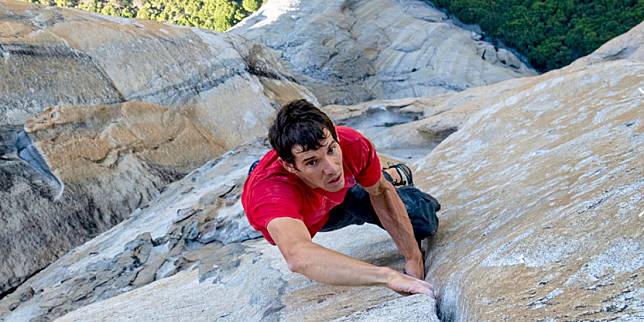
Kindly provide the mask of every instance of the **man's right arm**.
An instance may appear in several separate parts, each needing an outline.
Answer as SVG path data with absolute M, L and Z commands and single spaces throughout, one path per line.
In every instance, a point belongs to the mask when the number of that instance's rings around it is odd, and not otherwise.
M 385 286 L 397 292 L 410 293 L 422 293 L 433 296 L 431 284 L 396 271 L 387 267 L 379 267 L 353 258 L 313 243 L 306 227 L 301 220 L 281 216 L 270 221 L 267 228 L 269 233 L 285 259 L 290 270 L 302 274 L 311 279 L 324 283 L 333 285 L 360 286 L 378 285 Z

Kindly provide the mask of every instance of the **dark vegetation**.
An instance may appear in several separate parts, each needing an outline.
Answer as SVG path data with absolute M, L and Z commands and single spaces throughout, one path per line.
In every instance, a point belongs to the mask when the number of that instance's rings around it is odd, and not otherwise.
M 515 49 L 526 57 L 531 65 L 537 69 L 543 71 L 559 68 L 568 64 L 580 57 L 587 55 L 609 40 L 629 30 L 644 19 L 644 0 L 516 0 L 432 0 L 431 2 L 453 14 L 461 21 L 468 24 L 478 24 L 487 36 L 500 40 L 507 46 Z
M 244 18 L 257 10 L 265 0 L 141 0 L 29 0 L 30 2 L 56 6 L 77 8 L 83 10 L 107 15 L 131 18 L 137 18 L 168 22 L 174 24 L 223 31 L 228 29 Z

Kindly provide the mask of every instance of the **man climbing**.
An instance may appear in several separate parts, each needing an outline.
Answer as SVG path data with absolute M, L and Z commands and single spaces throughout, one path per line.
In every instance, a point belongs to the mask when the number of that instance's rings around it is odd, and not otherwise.
M 424 264 L 419 241 L 436 232 L 438 221 L 435 212 L 441 208 L 435 199 L 413 187 L 411 172 L 404 164 L 398 164 L 382 171 L 373 144 L 358 132 L 350 128 L 334 125 L 327 115 L 305 100 L 296 100 L 282 107 L 269 131 L 269 140 L 273 149 L 251 167 L 242 195 L 242 202 L 250 224 L 264 236 L 269 243 L 277 245 L 291 271 L 300 273 L 311 279 L 327 284 L 353 286 L 382 285 L 401 293 L 422 293 L 433 296 L 431 284 L 424 281 Z M 372 223 L 384 228 L 391 236 L 405 260 L 405 274 L 386 267 L 379 267 L 347 256 L 312 242 L 312 237 L 319 231 L 330 231 L 352 224 Z M 393 184 L 403 187 L 396 189 Z

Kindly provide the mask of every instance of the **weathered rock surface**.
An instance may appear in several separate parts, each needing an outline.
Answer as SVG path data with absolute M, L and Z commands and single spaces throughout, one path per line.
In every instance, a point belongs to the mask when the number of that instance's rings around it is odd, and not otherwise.
M 440 199 L 444 207 L 438 236 L 434 240 L 428 261 L 429 277 L 440 294 L 439 309 L 443 320 L 455 321 L 506 320 L 604 320 L 639 321 L 644 319 L 644 195 L 644 94 L 640 89 L 644 83 L 644 61 L 639 54 L 625 55 L 614 59 L 596 60 L 604 52 L 641 53 L 644 36 L 644 23 L 603 47 L 596 53 L 566 68 L 522 81 L 522 86 L 497 96 L 495 103 L 481 108 L 428 156 L 415 162 L 418 184 Z
M 0 296 L 68 250 L 124 219 L 136 208 L 155 197 L 164 186 L 227 150 L 264 133 L 276 106 L 292 99 L 303 97 L 316 102 L 310 92 L 292 81 L 292 77 L 273 54 L 262 47 L 237 36 L 165 25 L 154 22 L 119 19 L 65 9 L 39 6 L 19 1 L 3 1 L 0 5 L 0 175 L 0 248 L 6 260 L 0 261 Z M 22 131 L 27 118 L 41 112 L 39 116 Z
M 474 114 L 483 108 L 494 105 L 506 97 L 535 86 L 541 79 L 537 77 L 526 77 L 504 81 L 491 85 L 473 88 L 460 92 L 442 94 L 429 97 L 425 97 L 385 100 L 375 100 L 353 105 L 327 105 L 322 108 L 338 123 L 358 127 L 378 146 L 380 152 L 402 159 L 412 160 L 425 156 L 449 135 L 455 132 Z M 644 61 L 644 50 L 641 46 L 641 25 L 630 32 L 615 38 L 591 54 L 574 62 L 565 70 L 582 69 L 594 64 L 621 59 Z
M 438 144 L 461 127 L 469 117 L 484 107 L 495 104 L 500 96 L 511 93 L 525 84 L 532 83 L 531 78 L 520 78 L 506 81 L 492 85 L 469 89 L 461 92 L 449 93 L 428 97 L 388 100 L 376 100 L 354 105 L 329 105 L 322 107 L 337 123 L 357 127 L 374 142 L 380 152 L 402 160 L 412 160 L 427 156 Z
M 413 142 L 413 148 L 429 145 L 436 150 L 424 157 L 413 153 L 416 185 L 438 197 L 443 205 L 439 234 L 431 242 L 427 279 L 437 288 L 439 314 L 444 321 L 513 320 L 611 320 L 638 321 L 644 319 L 643 193 L 644 189 L 644 118 L 641 87 L 644 82 L 644 62 L 642 56 L 643 24 L 566 68 L 535 77 L 510 80 L 493 85 L 428 98 L 370 102 L 342 111 L 343 107 L 327 107 L 342 123 L 366 125 L 377 145 Z M 0 320 L 18 321 L 60 318 L 64 321 L 95 320 L 300 320 L 304 317 L 323 320 L 425 320 L 434 318 L 434 302 L 421 296 L 402 297 L 383 288 L 349 288 L 320 285 L 288 271 L 276 248 L 261 240 L 246 240 L 258 236 L 245 222 L 238 198 L 248 165 L 264 153 L 267 145 L 258 143 L 235 150 L 168 186 L 153 201 L 137 209 L 129 219 L 70 252 L 0 300 Z M 53 169 L 35 166 L 21 178 L 0 181 L 10 192 L 39 189 L 51 196 L 56 193 L 63 172 L 77 178 L 62 162 L 56 162 L 57 149 L 46 144 L 60 135 L 67 141 L 94 139 L 68 158 L 80 163 L 108 162 L 110 176 L 123 169 L 125 160 L 155 165 L 163 160 L 144 142 L 128 140 L 128 131 L 158 143 L 177 132 L 168 130 L 165 136 L 157 130 L 123 131 L 160 116 L 181 120 L 189 134 L 209 126 L 178 109 L 141 103 L 94 106 L 97 110 L 78 116 L 61 107 L 50 110 L 59 114 L 42 115 L 27 127 L 36 141 L 27 142 L 17 126 L 2 127 L 0 136 L 21 144 L 0 144 L 4 165 L 15 171 L 26 163 L 15 155 L 27 155 L 34 164 L 42 164 L 31 145 L 51 152 Z M 317 242 L 376 264 L 401 268 L 401 260 L 392 241 L 376 227 L 362 226 L 316 236 Z M 202 136 L 200 145 L 220 147 L 216 133 Z M 57 130 L 69 126 L 86 134 L 76 137 Z M 172 142 L 158 146 L 172 154 Z M 404 124 L 395 124 L 416 118 L 420 120 Z
M 0 319 L 11 321 L 54 318 L 76 309 L 59 320 L 68 321 L 176 320 L 180 321 L 290 320 L 331 320 L 342 317 L 344 321 L 399 318 L 415 321 L 431 321 L 436 318 L 434 301 L 424 296 L 403 297 L 384 288 L 358 288 L 325 286 L 290 272 L 276 247 L 271 246 L 262 239 L 224 244 L 227 240 L 242 241 L 259 236 L 247 223 L 239 206 L 241 189 L 249 165 L 267 150 L 266 144 L 257 143 L 231 151 L 220 159 L 208 163 L 181 180 L 172 184 L 146 207 L 138 210 L 127 220 L 72 251 L 20 286 L 18 290 L 0 301 Z M 356 257 L 381 265 L 389 265 L 402 269 L 402 261 L 393 242 L 383 230 L 367 225 L 315 236 L 318 242 Z M 230 213 L 241 214 L 232 220 Z
M 0 6 L 2 25 L 0 37 L 0 54 L 3 58 L 0 65 L 0 112 L 2 116 L 0 124 L 22 124 L 29 117 L 51 106 L 105 104 L 136 100 L 159 104 L 191 113 L 209 130 L 228 133 L 230 144 L 241 144 L 239 129 L 253 132 L 262 119 L 270 116 L 270 106 L 280 102 L 278 97 L 289 92 L 291 96 L 299 97 L 303 96 L 315 100 L 306 89 L 290 81 L 292 78 L 276 57 L 262 47 L 231 34 L 218 34 L 204 30 L 176 27 L 149 21 L 116 18 L 67 9 L 34 5 L 20 1 L 4 1 Z M 225 112 L 235 109 L 244 113 L 230 115 Z M 217 122 L 226 117 L 227 124 Z M 264 81 L 270 88 L 264 87 Z
M 233 244 L 232 248 L 222 248 L 223 242 L 238 241 L 259 236 L 240 215 L 237 221 L 229 220 L 225 226 L 220 222 L 229 213 L 236 213 L 242 184 L 249 164 L 268 149 L 260 143 L 229 153 L 220 159 L 212 161 L 177 182 L 168 186 L 154 201 L 134 212 L 130 217 L 113 228 L 70 252 L 20 286 L 17 291 L 0 301 L 1 318 L 12 320 L 27 320 L 37 317 L 56 317 L 81 306 L 122 293 L 129 290 L 172 275 L 179 271 L 195 266 L 202 256 L 209 255 L 214 261 L 225 255 L 234 264 L 234 258 L 241 249 Z M 32 298 L 22 296 L 25 292 L 32 294 Z M 225 228 L 237 228 L 231 232 Z
M 29 120 L 26 128 L 34 140 L 32 144 L 47 157 L 47 162 L 44 166 L 56 180 L 44 180 L 28 171 L 19 174 L 10 167 L 4 167 L 6 176 L 0 196 L 3 205 L 0 249 L 5 257 L 0 268 L 1 276 L 24 276 L 30 274 L 29 269 L 38 269 L 68 250 L 125 219 L 132 210 L 146 203 L 166 185 L 206 162 L 213 156 L 225 152 L 224 146 L 210 133 L 178 113 L 149 103 L 129 102 L 121 104 L 86 106 L 72 106 L 51 108 L 37 118 Z M 36 177 L 35 184 L 25 180 Z M 19 162 L 11 161 L 15 169 Z M 38 187 L 47 190 L 33 192 Z M 52 199 L 35 198 L 44 195 Z
M 424 1 L 403 1 L 387 0 L 365 1 L 327 1 L 273 0 L 263 5 L 256 13 L 242 21 L 230 31 L 261 43 L 279 52 L 295 73 L 295 77 L 315 94 L 322 104 L 340 103 L 353 104 L 369 100 L 427 96 L 490 84 L 517 77 L 536 74 L 511 53 L 480 40 L 480 36 L 457 26 L 443 13 Z
M 424 295 L 404 297 L 381 287 L 350 288 L 326 286 L 306 279 L 289 271 L 277 249 L 262 241 L 243 242 L 244 253 L 235 259 L 239 261 L 236 269 L 215 268 L 219 273 L 200 282 L 197 271 L 179 273 L 171 277 L 110 299 L 87 306 L 62 317 L 59 321 L 114 321 L 150 319 L 180 321 L 261 321 L 389 321 L 393 320 L 414 321 L 437 321 L 434 300 Z M 387 234 L 374 226 L 362 227 L 352 226 L 337 232 L 324 233 L 317 237 L 315 242 L 365 260 L 382 264 L 402 264 L 399 258 L 382 261 L 382 257 L 397 253 Z M 365 237 L 364 242 L 356 242 L 356 236 Z

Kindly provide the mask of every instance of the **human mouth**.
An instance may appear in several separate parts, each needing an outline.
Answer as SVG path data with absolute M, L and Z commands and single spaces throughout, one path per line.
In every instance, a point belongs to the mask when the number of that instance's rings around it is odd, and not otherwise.
M 330 181 L 329 180 L 329 184 L 335 184 L 339 182 L 342 176 L 341 175 L 340 173 L 337 177 Z

